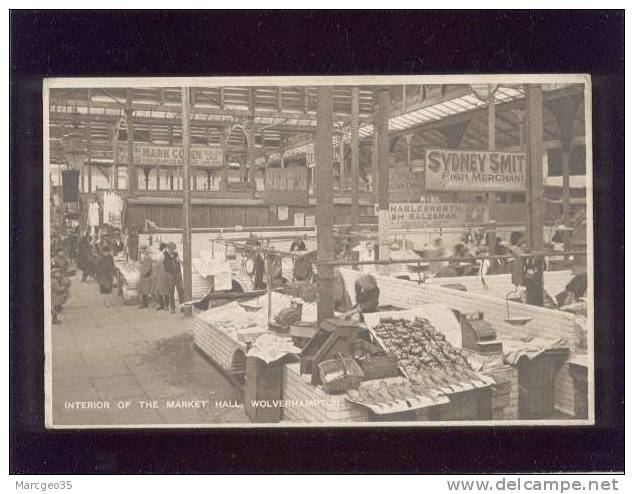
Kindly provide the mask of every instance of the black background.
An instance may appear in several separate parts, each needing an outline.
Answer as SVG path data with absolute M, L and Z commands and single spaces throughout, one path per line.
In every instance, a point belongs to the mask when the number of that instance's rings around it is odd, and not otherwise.
M 451 473 L 578 471 L 624 471 L 624 13 L 620 11 L 354 11 L 151 12 L 11 11 L 11 210 L 10 470 L 14 473 L 108 473 L 363 472 L 386 473 L 409 472 Z M 596 427 L 538 428 L 521 427 L 362 429 L 83 431 L 44 431 L 42 244 L 42 78 L 66 76 L 323 75 L 526 73 L 563 73 L 592 74 L 595 248 Z

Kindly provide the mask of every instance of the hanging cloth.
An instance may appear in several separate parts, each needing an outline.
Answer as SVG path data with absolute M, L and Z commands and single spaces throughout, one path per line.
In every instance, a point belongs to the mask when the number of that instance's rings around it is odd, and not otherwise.
M 92 234 L 94 234 L 94 228 L 100 225 L 99 216 L 99 204 L 96 202 L 92 202 L 89 207 L 88 212 L 88 216 L 87 221 L 88 225 L 92 227 Z

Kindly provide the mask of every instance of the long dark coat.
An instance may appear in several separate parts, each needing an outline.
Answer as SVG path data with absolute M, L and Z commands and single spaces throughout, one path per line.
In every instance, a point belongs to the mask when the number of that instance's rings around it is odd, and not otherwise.
M 114 261 L 112 255 L 101 255 L 97 265 L 97 281 L 100 287 L 101 293 L 111 293 L 113 286 L 113 280 L 115 269 Z
M 88 236 L 82 236 L 79 241 L 78 250 L 77 267 L 82 270 L 86 269 L 88 258 L 90 254 L 90 241 Z
M 153 271 L 153 264 L 150 253 L 146 253 L 143 257 L 140 266 L 140 275 L 141 275 L 138 286 L 138 290 L 139 294 L 144 295 L 149 295 L 152 293 Z
M 92 253 L 93 249 L 88 236 L 85 236 L 80 239 L 78 249 L 78 268 L 86 272 L 90 275 L 94 275 L 95 269 L 95 261 Z
M 160 296 L 166 296 L 170 295 L 170 289 L 172 286 L 170 282 L 170 278 L 165 270 L 164 263 L 165 253 L 163 256 L 157 263 L 155 269 L 155 281 L 153 293 Z

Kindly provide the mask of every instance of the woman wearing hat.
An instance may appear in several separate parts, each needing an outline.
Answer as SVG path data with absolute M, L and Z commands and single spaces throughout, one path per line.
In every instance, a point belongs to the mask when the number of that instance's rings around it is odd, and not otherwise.
M 97 280 L 102 294 L 109 294 L 112 292 L 113 284 L 113 279 L 115 271 L 114 261 L 112 256 L 112 252 L 109 241 L 103 237 L 99 246 L 100 256 L 97 265 Z
M 174 291 L 181 277 L 180 264 L 176 250 L 176 245 L 172 242 L 167 243 L 167 250 L 164 255 L 163 264 L 164 269 L 168 282 L 167 288 L 169 292 L 165 298 L 165 309 L 169 308 L 171 313 L 175 313 L 175 302 Z M 179 290 L 179 296 L 182 297 L 182 290 Z M 180 298 L 178 302 L 183 302 Z
M 157 310 L 169 310 L 169 298 L 170 280 L 165 268 L 165 259 L 167 255 L 167 245 L 164 243 L 160 243 L 159 248 L 161 255 L 156 265 L 154 294 L 157 298 L 158 304 Z
M 139 308 L 148 308 L 149 295 L 152 293 L 152 282 L 153 264 L 150 252 L 149 251 L 147 245 L 142 245 L 140 248 L 141 257 L 140 274 L 141 275 L 138 286 L 138 291 L 141 298 L 141 304 Z

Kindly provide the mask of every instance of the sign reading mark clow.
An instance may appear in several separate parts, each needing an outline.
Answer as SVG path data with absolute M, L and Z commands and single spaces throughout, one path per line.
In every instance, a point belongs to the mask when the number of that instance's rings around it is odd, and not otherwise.
M 480 191 L 497 191 L 501 192 L 524 191 L 526 184 L 526 153 L 493 151 L 456 150 L 438 149 L 428 149 L 426 153 L 425 184 L 427 190 Z
M 134 164 L 140 165 L 169 166 L 178 166 L 183 164 L 183 151 L 181 146 L 158 145 L 146 143 L 135 143 L 133 147 L 133 152 Z M 190 146 L 190 163 L 192 166 L 213 167 L 223 167 L 223 151 L 221 147 L 215 146 L 200 147 Z M 118 163 L 127 163 L 128 157 L 128 150 L 125 143 L 120 143 L 118 147 Z

